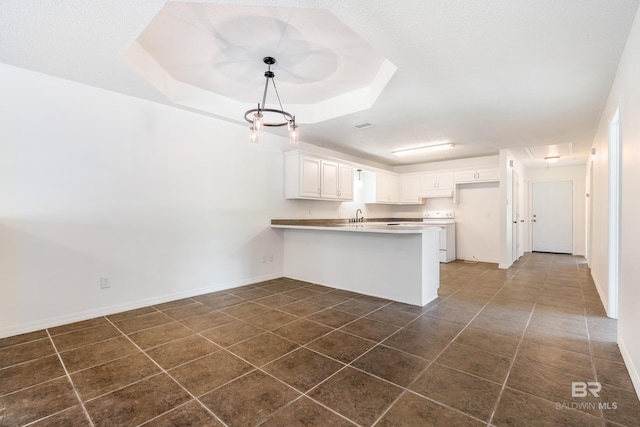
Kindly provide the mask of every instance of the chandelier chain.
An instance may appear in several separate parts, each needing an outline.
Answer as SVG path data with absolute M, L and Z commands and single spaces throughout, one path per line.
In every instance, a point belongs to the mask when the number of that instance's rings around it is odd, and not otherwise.
M 272 78 L 271 80 L 273 85 L 280 108 L 281 111 L 284 111 L 279 95 L 279 93 L 275 83 L 275 79 Z M 291 121 L 283 114 L 282 114 L 284 119 L 288 121 Z

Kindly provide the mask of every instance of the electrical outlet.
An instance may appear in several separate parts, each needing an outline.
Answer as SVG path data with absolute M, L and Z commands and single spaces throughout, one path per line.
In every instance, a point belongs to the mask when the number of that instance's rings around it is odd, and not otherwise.
M 269 262 L 273 262 L 274 256 L 275 255 L 271 254 L 269 256 Z
M 106 289 L 111 287 L 111 276 L 101 276 L 100 279 L 100 285 L 101 289 Z

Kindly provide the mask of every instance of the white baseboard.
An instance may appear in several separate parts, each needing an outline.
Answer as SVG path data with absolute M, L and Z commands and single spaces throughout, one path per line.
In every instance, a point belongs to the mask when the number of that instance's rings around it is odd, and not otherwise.
M 462 261 L 472 263 L 477 262 L 482 263 L 486 263 L 499 264 L 499 260 L 490 258 L 484 258 L 472 257 L 474 258 L 470 258 L 460 259 L 460 261 Z
M 593 272 L 591 272 L 591 276 L 594 282 L 596 289 L 606 313 L 610 318 L 608 311 L 608 303 L 604 292 L 600 283 L 597 278 L 593 274 Z
M 117 313 L 167 302 L 233 288 L 278 278 L 283 277 L 283 273 L 279 272 L 215 285 L 209 287 L 193 289 L 187 291 L 152 297 L 126 303 L 102 307 L 95 309 L 77 312 L 49 318 L 23 324 L 12 325 L 0 328 L 0 338 L 8 337 L 62 325 Z
M 632 357 L 629 353 L 622 337 L 618 334 L 618 343 L 622 357 L 624 361 L 638 397 L 640 400 L 640 374 L 638 368 L 634 365 Z

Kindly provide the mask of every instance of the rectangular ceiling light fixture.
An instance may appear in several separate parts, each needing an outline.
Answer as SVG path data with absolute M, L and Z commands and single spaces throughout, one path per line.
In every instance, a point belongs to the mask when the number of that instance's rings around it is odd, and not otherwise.
M 401 156 L 417 154 L 426 152 L 439 151 L 453 148 L 455 144 L 451 143 L 441 143 L 443 144 L 428 145 L 414 148 L 398 150 L 391 152 L 395 156 Z

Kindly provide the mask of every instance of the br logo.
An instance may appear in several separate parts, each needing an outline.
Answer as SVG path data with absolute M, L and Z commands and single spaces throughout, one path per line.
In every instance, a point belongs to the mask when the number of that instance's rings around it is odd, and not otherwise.
M 599 382 L 572 382 L 572 397 L 581 397 L 579 398 L 587 397 L 589 393 L 595 397 L 599 397 L 599 393 L 602 387 Z

